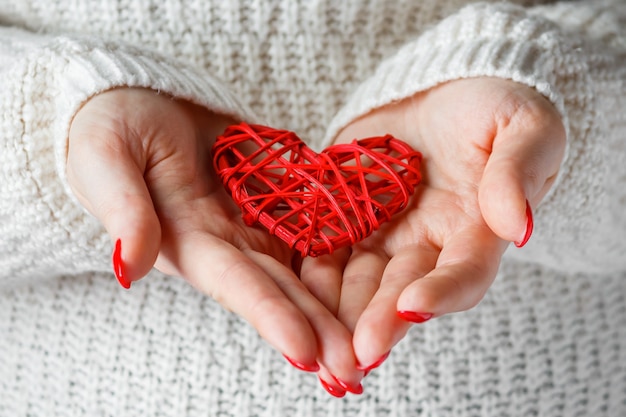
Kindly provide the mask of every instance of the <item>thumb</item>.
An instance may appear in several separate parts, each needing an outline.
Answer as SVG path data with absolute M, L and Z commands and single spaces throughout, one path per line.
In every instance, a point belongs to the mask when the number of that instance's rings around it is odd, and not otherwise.
M 492 151 L 485 168 L 479 187 L 479 205 L 484 219 L 493 232 L 504 240 L 514 242 L 519 247 L 524 246 L 532 234 L 533 224 L 533 216 L 532 211 L 548 191 L 556 178 L 565 149 L 565 133 L 562 123 L 545 123 L 530 129 L 527 124 L 516 128 L 515 125 L 510 125 L 497 135 L 493 143 Z
M 122 287 L 129 288 L 131 283 L 147 274 L 154 265 L 160 247 L 161 233 L 160 223 L 154 208 L 151 197 L 143 177 L 143 170 L 128 148 L 118 140 L 102 140 L 74 123 L 70 132 L 70 144 L 68 153 L 67 172 L 69 183 L 78 198 L 88 211 L 101 221 L 115 244 L 112 258 L 114 271 Z

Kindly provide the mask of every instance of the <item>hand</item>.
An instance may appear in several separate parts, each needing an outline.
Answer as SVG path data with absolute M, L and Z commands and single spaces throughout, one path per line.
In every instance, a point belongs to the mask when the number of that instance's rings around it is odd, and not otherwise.
M 550 102 L 530 88 L 510 81 L 488 78 L 478 78 L 450 82 L 400 102 L 378 109 L 347 126 L 336 139 L 336 143 L 389 133 L 408 142 L 423 154 L 423 181 L 407 210 L 350 250 L 317 259 L 306 259 L 302 267 L 302 281 L 353 333 L 354 350 L 360 364 L 365 368 L 378 361 L 404 336 L 412 322 L 420 322 L 449 313 L 470 309 L 480 301 L 493 281 L 502 255 L 509 242 L 525 243 L 532 226 L 532 214 L 527 208 L 536 207 L 555 179 L 565 149 L 565 131 L 559 114 Z
M 121 242 L 120 254 L 124 265 L 119 281 L 125 286 L 142 277 L 154 266 L 164 273 L 183 277 L 199 290 L 249 321 L 270 344 L 304 368 L 315 371 L 319 362 L 346 381 L 360 380 L 362 372 L 356 370 L 350 333 L 300 282 L 291 267 L 294 254 L 286 245 L 262 230 L 245 226 L 240 213 L 213 172 L 210 149 L 213 139 L 234 121 L 212 113 L 201 107 L 144 89 L 121 88 L 100 94 L 90 99 L 75 116 L 70 129 L 67 168 L 69 183 L 81 203 L 102 222 L 114 242 Z

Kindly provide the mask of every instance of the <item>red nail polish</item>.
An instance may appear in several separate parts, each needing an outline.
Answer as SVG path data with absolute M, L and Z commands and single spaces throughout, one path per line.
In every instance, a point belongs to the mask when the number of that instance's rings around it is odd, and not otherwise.
M 320 377 L 319 380 L 324 389 L 330 394 L 335 397 L 340 398 L 344 397 L 346 393 L 344 389 L 332 386 L 322 379 Z
M 114 251 L 112 259 L 114 272 L 117 279 L 121 286 L 126 289 L 130 289 L 131 283 L 128 279 L 125 274 L 125 268 L 123 262 L 121 258 L 121 241 L 119 238 L 116 242 Z
M 363 393 L 363 387 L 361 383 L 360 384 L 359 382 L 357 386 L 352 386 L 342 380 L 338 378 L 333 375 L 331 375 L 335 382 L 343 389 L 348 392 L 359 395 Z
M 429 320 L 433 317 L 433 313 L 424 313 L 409 311 L 397 311 L 397 315 L 404 320 L 416 323 L 421 323 L 425 322 Z
M 314 364 L 308 365 L 295 360 L 285 355 L 283 355 L 284 357 L 291 365 L 300 370 L 308 372 L 316 372 L 320 370 L 320 366 L 316 361 Z
M 363 366 L 359 364 L 357 365 L 357 369 L 366 372 L 366 375 L 370 371 L 374 369 L 379 367 L 388 357 L 389 356 L 391 351 L 388 351 L 377 360 L 373 363 L 368 366 Z
M 530 238 L 533 231 L 534 225 L 532 210 L 528 200 L 526 202 L 526 212 L 527 222 L 525 234 L 521 241 L 514 242 L 515 246 L 519 248 L 523 247 L 527 243 Z

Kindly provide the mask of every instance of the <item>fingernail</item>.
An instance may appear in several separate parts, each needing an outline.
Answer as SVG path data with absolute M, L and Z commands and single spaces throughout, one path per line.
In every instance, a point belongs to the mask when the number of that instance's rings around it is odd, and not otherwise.
M 341 388 L 348 392 L 359 395 L 363 393 L 363 387 L 361 383 L 360 384 L 359 382 L 357 386 L 353 386 L 338 378 L 333 375 L 331 375 L 335 382 L 340 385 Z
M 319 378 L 319 380 L 324 389 L 330 394 L 335 397 L 340 398 L 344 397 L 346 393 L 346 391 L 345 390 L 341 388 L 335 387 L 329 384 L 321 378 Z
M 377 360 L 371 364 L 367 366 L 363 366 L 359 364 L 357 365 L 357 369 L 365 372 L 366 374 L 370 371 L 374 369 L 379 367 L 388 357 L 389 356 L 391 351 L 388 351 Z
M 429 320 L 433 317 L 433 313 L 424 313 L 409 311 L 397 311 L 397 315 L 404 320 L 416 323 L 421 323 L 425 322 Z
M 308 372 L 316 372 L 320 370 L 320 365 L 316 362 L 313 364 L 308 365 L 295 360 L 285 355 L 283 355 L 284 357 L 291 365 L 300 370 Z
M 130 288 L 131 284 L 130 280 L 126 277 L 125 272 L 125 268 L 121 256 L 121 238 L 116 241 L 114 252 L 112 258 L 113 267 L 115 275 L 118 281 L 123 288 L 128 289 Z
M 523 238 L 519 241 L 514 242 L 515 246 L 519 248 L 523 247 L 527 243 L 531 236 L 533 231 L 534 225 L 532 210 L 528 200 L 526 202 L 526 213 L 527 221 L 526 230 Z

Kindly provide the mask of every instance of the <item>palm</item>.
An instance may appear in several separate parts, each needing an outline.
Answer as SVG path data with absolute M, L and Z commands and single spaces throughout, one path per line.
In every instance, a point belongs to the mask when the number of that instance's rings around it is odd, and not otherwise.
M 483 115 L 494 111 L 480 104 L 460 100 L 458 94 L 454 91 L 455 106 L 446 106 L 447 111 L 439 111 L 449 99 L 445 94 L 433 97 L 426 95 L 385 108 L 370 117 L 358 120 L 342 133 L 342 137 L 358 137 L 366 132 L 386 130 L 399 138 L 403 138 L 425 155 L 422 165 L 423 180 L 420 187 L 404 213 L 385 226 L 374 236 L 358 245 L 356 249 L 369 249 L 382 246 L 391 257 L 407 246 L 420 242 L 440 251 L 453 236 L 479 228 L 488 233 L 488 227 L 481 214 L 478 197 L 478 188 L 489 157 L 496 130 L 495 123 Z M 485 104 L 494 103 L 486 97 Z
M 162 232 L 161 245 L 156 267 L 166 273 L 173 275 L 189 276 L 184 267 L 187 263 L 181 262 L 181 258 L 190 251 L 195 252 L 194 247 L 220 243 L 253 256 L 262 254 L 269 255 L 267 261 L 290 268 L 293 252 L 284 244 L 260 229 L 247 227 L 242 220 L 240 211 L 228 195 L 211 167 L 209 156 L 209 141 L 197 142 L 188 149 L 181 149 L 180 144 L 170 140 L 171 136 L 164 136 L 160 142 L 162 151 L 168 156 L 146 170 L 145 179 L 159 218 Z M 203 287 L 203 282 L 193 282 L 198 286 Z M 188 162 L 197 160 L 197 165 Z M 176 172 L 175 176 L 167 174 Z

